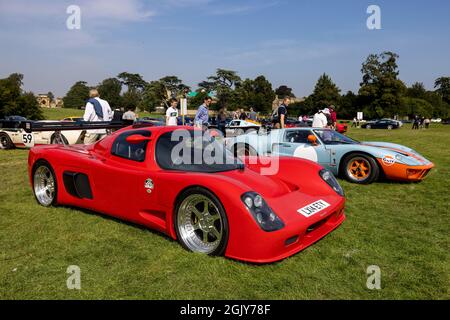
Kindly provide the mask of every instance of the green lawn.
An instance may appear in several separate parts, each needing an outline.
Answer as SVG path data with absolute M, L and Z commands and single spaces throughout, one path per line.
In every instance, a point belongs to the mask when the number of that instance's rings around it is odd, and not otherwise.
M 68 208 L 43 208 L 36 204 L 27 180 L 27 150 L 0 151 L 0 231 L 0 298 L 5 299 L 98 299 L 367 299 L 449 299 L 450 277 L 449 244 L 450 182 L 450 126 L 441 126 L 425 131 L 412 131 L 407 128 L 393 131 L 353 129 L 348 135 L 360 140 L 379 140 L 397 142 L 414 148 L 433 161 L 437 166 L 425 181 L 418 184 L 378 183 L 368 186 L 360 186 L 341 181 L 347 195 L 347 220 L 343 225 L 324 239 L 306 250 L 279 263 L 261 266 L 250 265 L 223 258 L 212 258 L 187 252 L 180 245 L 164 236 L 146 229 L 80 210 Z M 366 268 L 375 264 L 381 268 L 382 289 L 377 292 L 366 289 Z M 78 265 L 81 269 L 81 291 L 68 290 L 66 286 L 66 270 L 69 265 Z

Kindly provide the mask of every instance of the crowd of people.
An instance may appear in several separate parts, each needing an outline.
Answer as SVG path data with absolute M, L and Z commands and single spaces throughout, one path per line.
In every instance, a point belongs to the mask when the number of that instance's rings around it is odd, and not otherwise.
M 217 128 L 225 134 L 225 129 L 229 118 L 236 120 L 257 121 L 266 120 L 270 123 L 274 129 L 282 129 L 286 128 L 290 98 L 284 98 L 278 107 L 274 109 L 270 119 L 262 119 L 258 113 L 251 107 L 248 113 L 243 109 L 239 109 L 229 114 L 225 108 L 219 110 L 213 122 L 217 125 Z M 111 121 L 114 114 L 107 101 L 100 98 L 98 91 L 93 89 L 89 92 L 90 98 L 86 104 L 84 116 L 84 121 Z M 312 127 L 317 128 L 322 128 L 337 129 L 337 116 L 336 109 L 332 104 L 328 107 L 317 111 L 314 115 L 312 121 Z M 207 128 L 210 124 L 210 109 L 213 99 L 209 96 L 204 99 L 203 104 L 198 107 L 193 123 L 194 126 L 200 128 Z M 165 116 L 165 124 L 168 126 L 177 126 L 179 123 L 178 99 L 171 98 Z M 86 132 L 84 142 L 89 145 L 101 139 L 108 133 L 103 129 L 97 130 L 90 130 Z M 414 119 L 412 129 L 428 128 L 432 120 L 417 115 Z M 128 108 L 125 113 L 120 113 L 123 120 L 134 121 L 138 118 L 134 108 Z M 311 121 L 309 117 L 305 115 L 299 117 L 298 121 L 306 124 Z M 353 118 L 352 127 L 359 127 L 359 119 Z
M 431 119 L 415 115 L 413 122 L 412 130 L 426 129 L 430 129 L 429 128 L 431 122 Z

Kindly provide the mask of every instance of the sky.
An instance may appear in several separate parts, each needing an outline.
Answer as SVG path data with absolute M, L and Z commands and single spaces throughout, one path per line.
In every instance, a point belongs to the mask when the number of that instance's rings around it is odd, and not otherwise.
M 253 78 L 263 74 L 276 87 L 286 85 L 293 88 L 295 94 L 300 97 L 310 95 L 320 74 L 328 73 L 344 94 L 347 90 L 357 91 L 361 80 L 361 65 L 369 54 L 391 51 L 399 54 L 400 77 L 408 86 L 417 81 L 424 83 L 427 89 L 432 89 L 436 78 L 450 75 L 450 0 L 397 0 L 393 1 L 365 0 L 176 0 L 13 0 L 0 0 L 0 79 L 16 72 L 24 74 L 24 89 L 38 94 L 51 91 L 57 96 L 63 96 L 76 81 L 84 80 L 94 87 L 105 78 L 114 77 L 123 72 L 140 73 L 148 82 L 169 75 L 175 75 L 194 88 L 219 68 L 236 70 L 242 78 Z M 368 30 L 366 22 L 370 15 L 367 10 L 371 4 L 380 7 L 381 30 Z M 75 5 L 81 9 L 80 29 L 68 30 L 66 23 L 69 18 L 67 7 Z

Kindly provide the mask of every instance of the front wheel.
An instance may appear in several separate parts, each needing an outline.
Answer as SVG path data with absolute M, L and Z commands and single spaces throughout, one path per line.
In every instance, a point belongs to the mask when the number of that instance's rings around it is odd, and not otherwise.
M 360 184 L 370 184 L 377 180 L 379 176 L 379 168 L 376 162 L 376 160 L 371 157 L 364 154 L 353 154 L 346 157 L 343 162 L 342 171 L 344 177 L 350 182 Z
M 197 187 L 187 190 L 180 195 L 179 200 L 176 206 L 174 223 L 177 237 L 181 245 L 186 249 L 193 252 L 206 254 L 214 256 L 219 256 L 224 254 L 227 245 L 229 232 L 228 227 L 228 220 L 224 209 L 218 198 L 212 193 L 205 189 Z
M 33 188 L 34 194 L 38 202 L 43 206 L 48 207 L 56 204 L 57 192 L 57 185 L 56 176 L 53 169 L 48 162 L 43 160 L 38 160 L 33 168 L 32 175 Z
M 370 130 L 371 129 L 371 125 L 367 125 L 366 128 L 366 129 Z

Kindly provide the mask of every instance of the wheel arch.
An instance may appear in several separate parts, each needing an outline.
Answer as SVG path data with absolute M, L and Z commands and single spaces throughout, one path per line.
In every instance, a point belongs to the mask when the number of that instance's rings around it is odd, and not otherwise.
M 384 176 L 384 171 L 378 160 L 377 161 L 378 158 L 372 154 L 366 151 L 354 150 L 353 150 L 346 153 L 340 158 L 338 170 L 338 174 L 341 178 L 343 173 L 344 167 L 344 160 L 349 156 L 353 154 L 360 154 L 365 155 L 374 159 L 377 166 L 381 175 Z
M 187 186 L 180 190 L 174 199 L 172 206 L 172 211 L 171 218 L 172 220 L 170 224 L 170 232 L 174 239 L 177 239 L 177 237 L 175 229 L 176 209 L 182 198 L 182 195 L 186 192 L 190 190 L 198 189 L 202 189 L 207 191 L 214 195 L 220 203 L 224 209 L 225 211 L 225 207 L 219 196 L 211 188 L 200 185 L 189 185 L 191 186 Z

